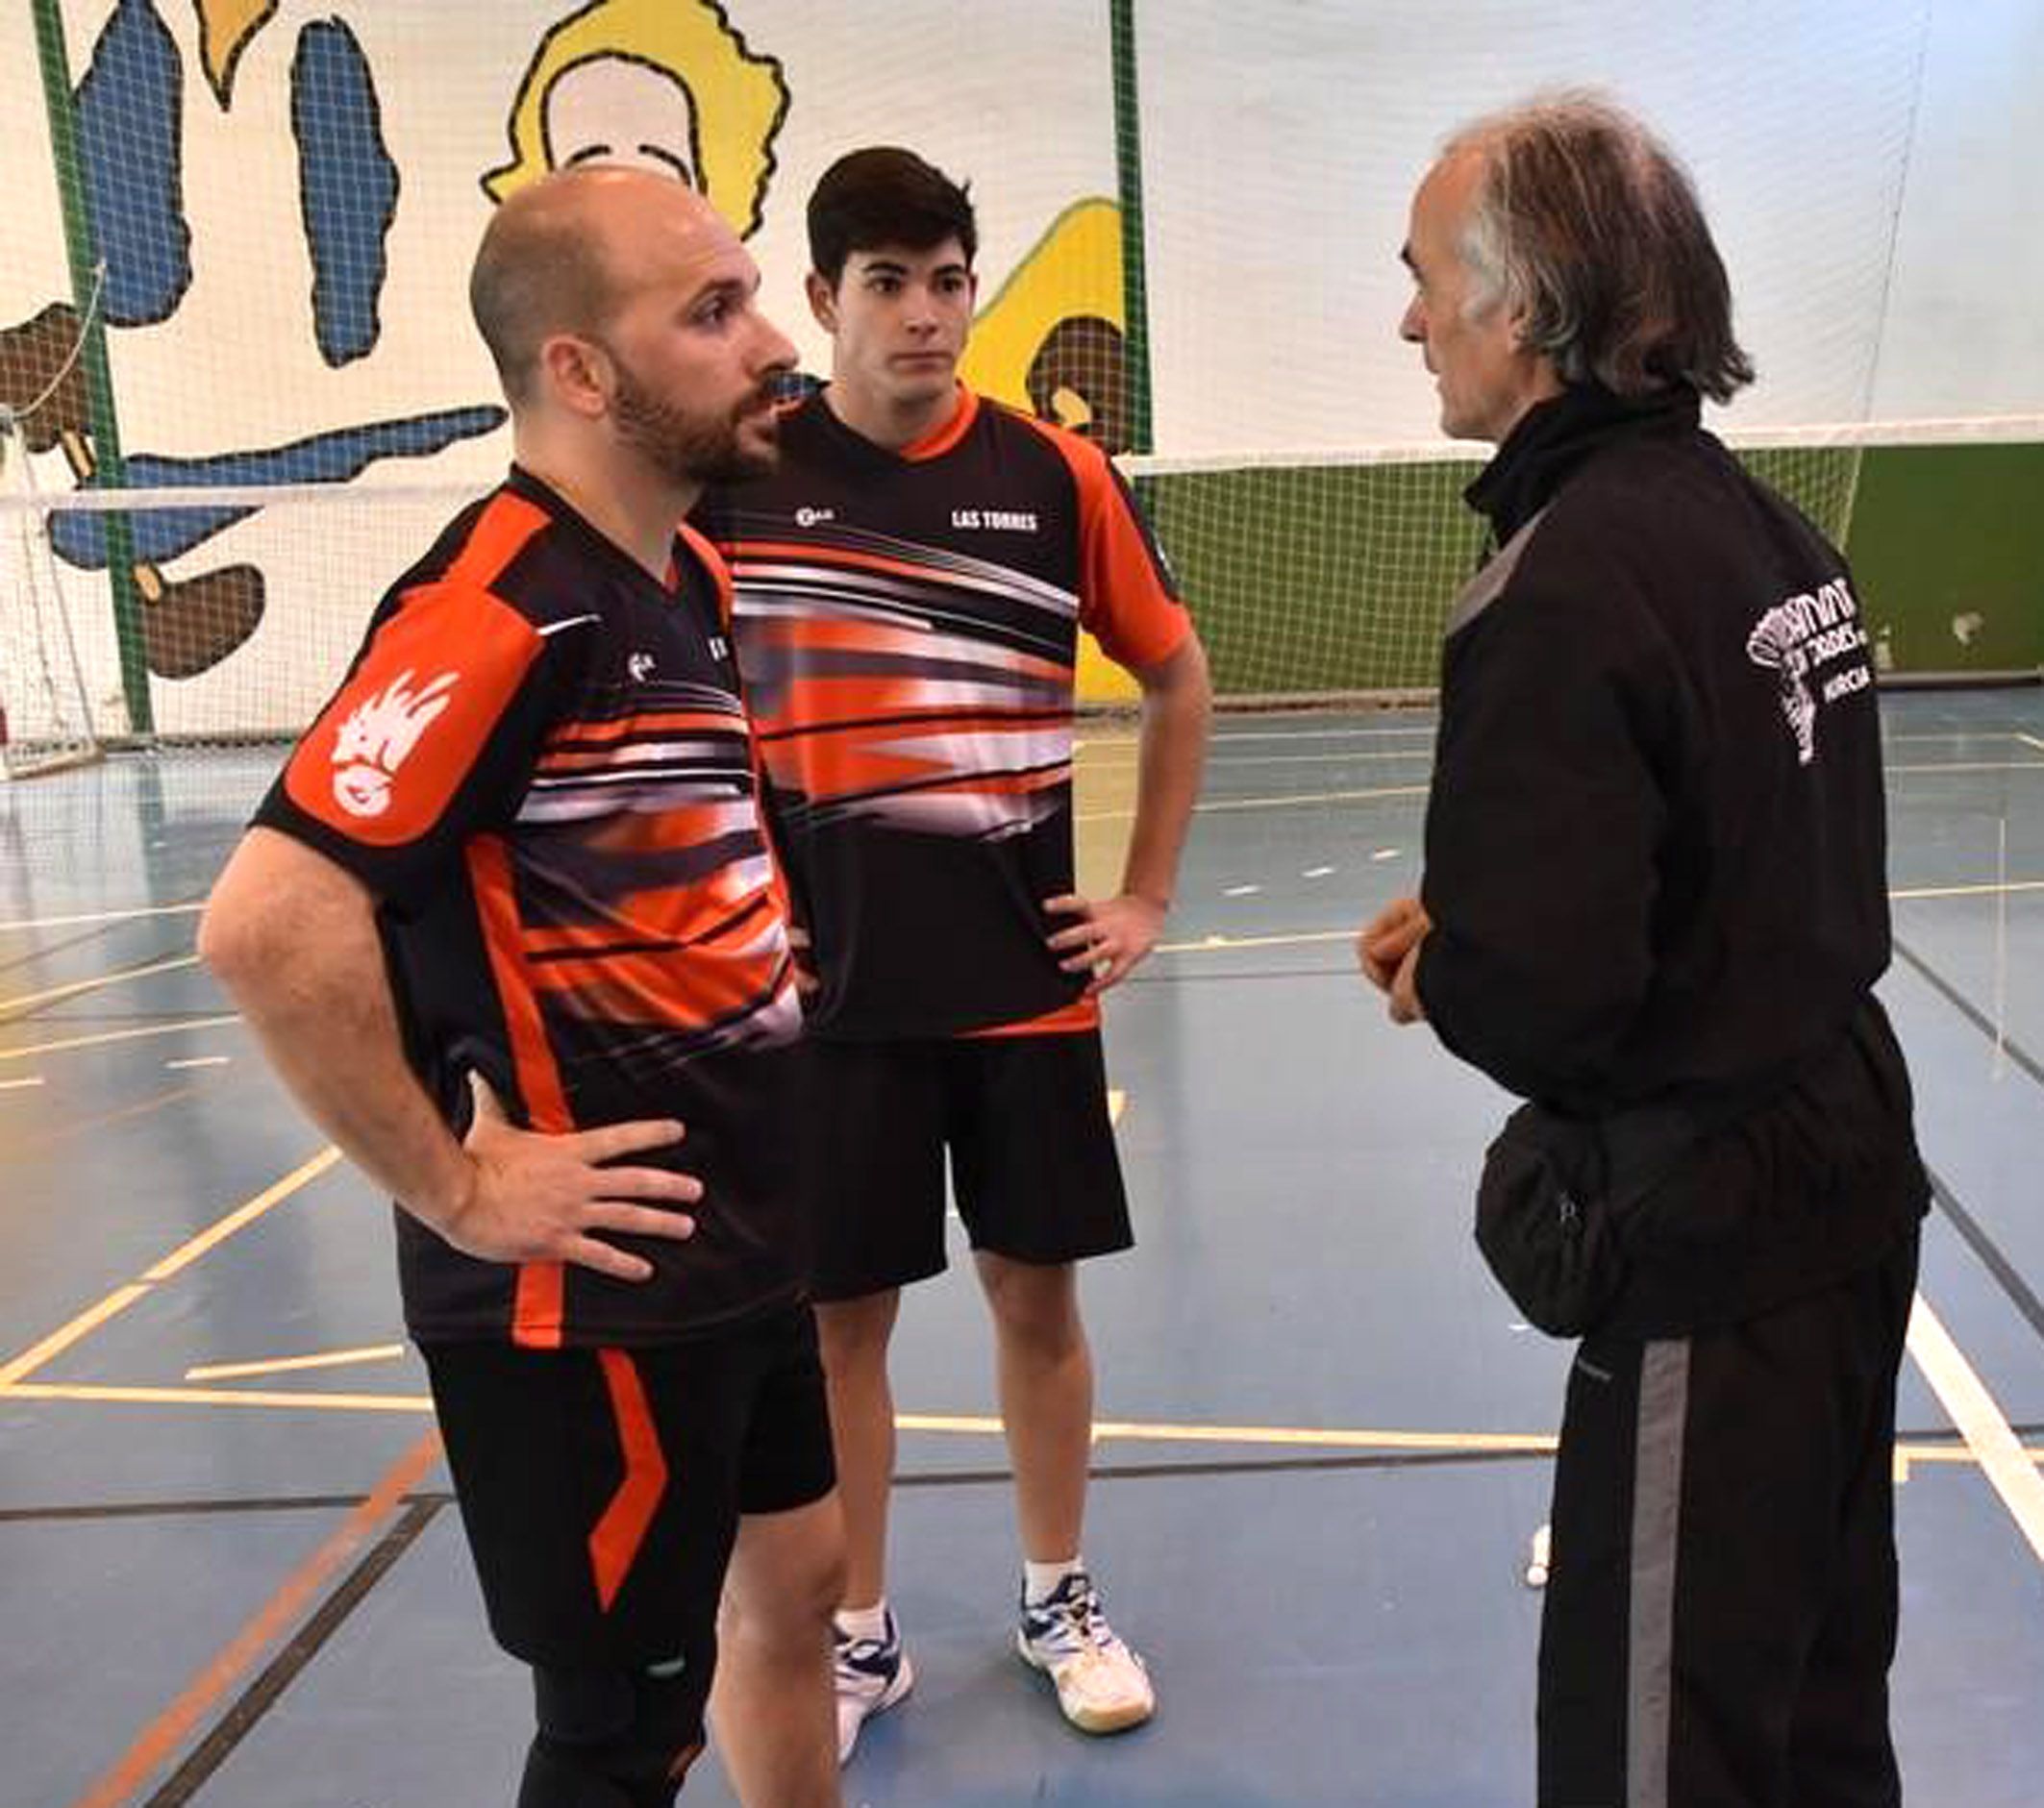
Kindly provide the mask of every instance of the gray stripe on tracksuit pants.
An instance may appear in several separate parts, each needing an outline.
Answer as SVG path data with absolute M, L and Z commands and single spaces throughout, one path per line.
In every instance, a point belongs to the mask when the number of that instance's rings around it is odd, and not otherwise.
M 1629 1598 L 1627 1752 L 1627 1808 L 1668 1808 L 1668 1794 L 1675 1601 L 1690 1349 L 1687 1338 L 1647 1342 L 1642 1357 L 1634 1466 Z
M 1819 1291 L 1748 1319 L 1664 1341 L 1595 1333 L 1582 1343 L 1572 1368 L 1555 1477 L 1551 1568 L 1542 1612 L 1538 1702 L 1539 1808 L 1897 1808 L 1903 1794 L 1889 1728 L 1887 1675 L 1895 1646 L 1898 1596 L 1893 1529 L 1894 1393 L 1917 1267 L 1913 1228 L 1880 1261 Z

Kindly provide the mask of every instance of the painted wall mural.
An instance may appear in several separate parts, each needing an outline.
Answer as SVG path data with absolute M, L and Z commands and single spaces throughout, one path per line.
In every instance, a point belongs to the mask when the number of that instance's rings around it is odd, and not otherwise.
M 466 319 L 465 268 L 489 209 L 544 171 L 597 159 L 661 169 L 699 189 L 754 243 L 776 317 L 802 335 L 803 199 L 815 175 L 846 147 L 898 137 L 973 180 L 983 208 L 982 312 L 965 375 L 979 389 L 1122 449 L 1130 423 L 1106 60 L 1096 8 L 1053 6 L 1067 26 L 1029 53 L 1092 148 L 1066 168 L 1015 181 L 988 136 L 960 136 L 957 93 L 891 108 L 811 8 L 772 0 L 597 0 L 570 11 L 506 0 L 488 11 L 287 0 L 76 0 L 66 8 L 77 172 L 102 261 L 93 296 L 71 293 L 60 209 L 43 204 L 0 233 L 0 394 L 43 488 L 104 482 L 80 349 L 83 301 L 102 313 L 124 476 L 130 487 L 361 483 L 363 496 L 406 480 L 483 486 L 502 465 L 506 414 Z M 257 698 L 285 718 L 312 706 L 390 569 L 336 570 L 281 531 L 287 506 L 181 504 L 127 517 L 148 666 L 173 720 L 182 695 L 212 697 L 191 726 Z M 49 544 L 73 599 L 118 556 L 104 513 L 55 515 Z M 24 23 L 0 24 L 0 96 L 14 118 L 40 118 L 34 43 Z M 56 191 L 55 158 L 22 174 Z M 810 332 L 805 353 L 819 367 L 826 349 Z

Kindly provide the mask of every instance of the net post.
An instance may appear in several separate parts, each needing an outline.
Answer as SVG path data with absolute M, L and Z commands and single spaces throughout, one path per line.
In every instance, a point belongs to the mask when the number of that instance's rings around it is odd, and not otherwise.
M 1109 0 L 1116 168 L 1121 237 L 1124 334 L 1130 399 L 1130 450 L 1140 455 L 1154 451 L 1147 304 L 1142 176 L 1136 54 L 1133 0 Z
M 101 488 L 119 489 L 126 485 L 96 274 L 101 260 L 88 190 L 79 160 L 72 87 L 59 0 L 32 0 L 37 54 L 59 187 L 73 299 L 85 333 L 82 359 L 87 378 L 96 482 Z M 144 607 L 136 581 L 132 527 L 127 513 L 114 511 L 106 521 L 106 555 L 125 702 L 131 731 L 145 736 L 153 732 L 153 713 L 140 610 Z

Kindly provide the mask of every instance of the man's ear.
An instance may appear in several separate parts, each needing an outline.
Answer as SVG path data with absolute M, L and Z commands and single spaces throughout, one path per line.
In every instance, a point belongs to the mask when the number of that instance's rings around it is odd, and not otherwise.
M 835 334 L 838 325 L 835 290 L 820 273 L 812 270 L 808 275 L 805 282 L 806 295 L 813 316 L 818 324 L 826 333 Z
M 612 376 L 609 355 L 598 345 L 578 335 L 563 333 L 551 335 L 541 343 L 537 359 L 543 386 L 558 404 L 576 415 L 593 419 L 604 413 L 610 406 Z

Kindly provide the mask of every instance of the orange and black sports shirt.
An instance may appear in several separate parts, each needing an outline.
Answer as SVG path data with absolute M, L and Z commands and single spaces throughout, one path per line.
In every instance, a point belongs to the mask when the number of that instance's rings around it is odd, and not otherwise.
M 1098 1009 L 1048 951 L 1042 899 L 1073 890 L 1072 741 L 1074 667 L 1081 626 L 1125 666 L 1150 666 L 1171 656 L 1191 631 L 1168 571 L 1120 474 L 1090 442 L 962 390 L 954 416 L 928 439 L 895 453 L 840 423 L 819 392 L 783 417 L 781 468 L 772 477 L 712 492 L 696 517 L 732 565 L 739 658 L 768 779 L 776 834 L 823 984 L 810 1016 L 816 1034 L 851 1040 L 1091 1028 Z
M 791 1047 L 801 1028 L 786 931 L 785 894 L 761 821 L 753 748 L 725 631 L 726 579 L 715 553 L 684 530 L 664 586 L 536 479 L 514 468 L 507 483 L 458 517 L 379 605 L 350 673 L 294 752 L 256 820 L 305 841 L 357 876 L 373 894 L 411 1063 L 454 1127 L 467 1124 L 469 1073 L 485 1077 L 519 1123 L 549 1132 L 671 1115 L 687 1127 L 683 1145 L 637 1160 L 668 1161 L 705 1182 L 691 1240 L 636 1242 L 657 1275 L 630 1284 L 560 1264 L 499 1265 L 467 1258 L 403 1211 L 397 1214 L 406 1319 L 421 1340 L 508 1337 L 533 1347 L 657 1343 L 735 1320 L 793 1294 L 797 1232 L 789 1173 Z

